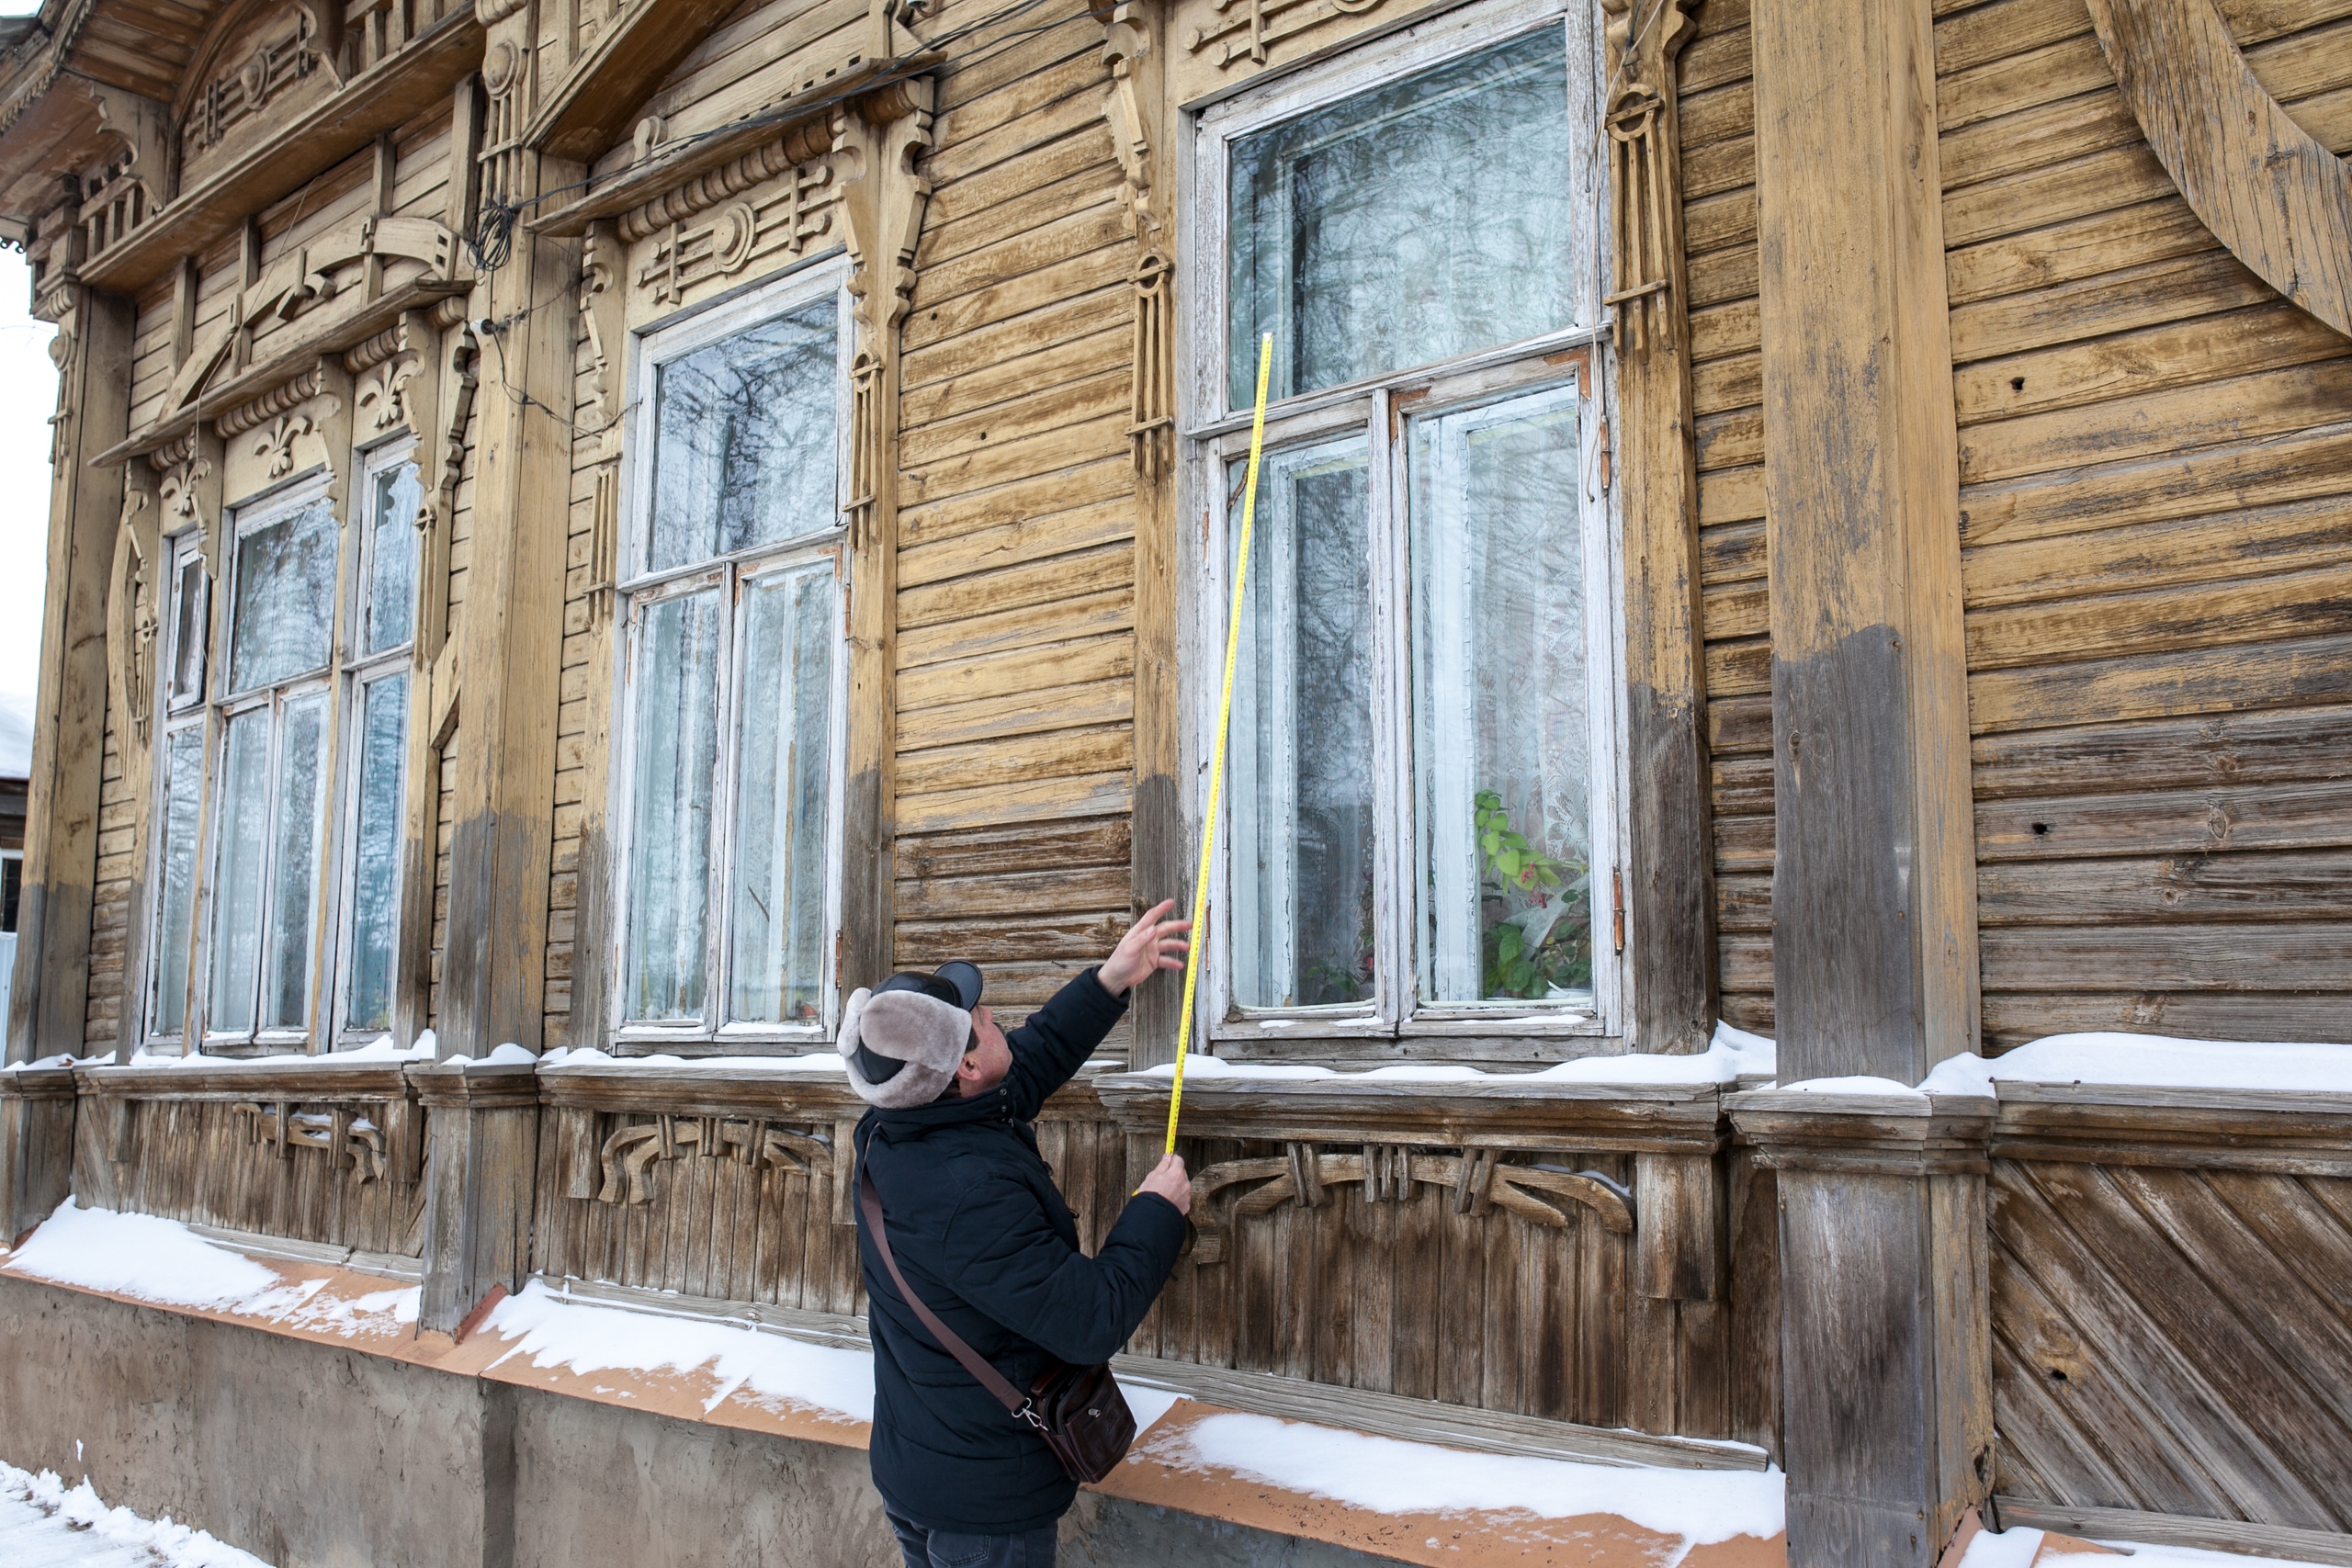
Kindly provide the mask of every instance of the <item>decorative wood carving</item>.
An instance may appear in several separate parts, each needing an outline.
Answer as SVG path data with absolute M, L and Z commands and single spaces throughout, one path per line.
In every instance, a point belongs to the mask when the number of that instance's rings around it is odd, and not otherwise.
M 268 1145 L 279 1159 L 291 1159 L 297 1148 L 325 1151 L 332 1169 L 350 1168 L 362 1185 L 382 1180 L 393 1174 L 392 1143 L 384 1125 L 355 1112 L 355 1108 L 345 1104 L 328 1104 L 305 1110 L 296 1102 L 240 1101 L 231 1111 L 246 1123 L 248 1145 Z
M 453 281 L 458 265 L 458 238 L 446 225 L 433 219 L 369 215 L 356 219 L 270 263 L 254 282 L 232 299 L 227 314 L 197 341 L 175 374 L 158 418 L 166 419 L 185 409 L 234 349 L 241 333 L 267 316 L 288 321 L 336 296 L 340 270 L 367 258 L 406 259 L 424 263 L 427 281 Z
M 658 1161 L 680 1158 L 684 1148 L 693 1147 L 707 1158 L 727 1154 L 741 1165 L 807 1175 L 831 1168 L 835 1156 L 830 1136 L 820 1131 L 801 1131 L 752 1119 L 734 1120 L 718 1116 L 684 1117 L 660 1113 L 652 1122 L 618 1126 L 598 1146 L 602 1181 L 593 1197 L 603 1204 L 650 1204 L 653 1197 L 651 1165 Z M 571 1195 L 582 1196 L 575 1180 Z
M 1341 17 L 1363 15 L 1377 9 L 1383 0 L 1216 0 L 1221 20 L 1194 28 L 1189 50 L 1195 54 L 1214 46 L 1218 51 L 1217 65 L 1222 70 L 1243 59 L 1264 64 L 1273 45 L 1314 31 Z
M 1231 1225 L 1244 1217 L 1265 1214 L 1286 1201 L 1315 1209 L 1328 1204 L 1331 1187 L 1362 1182 L 1367 1202 L 1408 1201 L 1419 1185 L 1434 1186 L 1450 1193 L 1455 1213 L 1482 1217 L 1498 1208 L 1550 1228 L 1569 1229 L 1571 1217 L 1545 1197 L 1567 1200 L 1591 1211 L 1604 1229 L 1619 1235 L 1632 1233 L 1635 1222 L 1630 1192 L 1597 1171 L 1574 1172 L 1551 1165 L 1506 1163 L 1500 1151 L 1482 1146 L 1465 1147 L 1458 1154 L 1425 1154 L 1408 1145 L 1366 1144 L 1354 1153 L 1322 1153 L 1311 1143 L 1293 1142 L 1283 1156 L 1213 1164 L 1193 1178 L 1193 1263 L 1212 1265 L 1227 1260 Z M 1219 1213 L 1218 1195 L 1229 1188 L 1250 1187 L 1230 1201 L 1229 1213 Z
M 791 172 L 795 177 L 793 187 L 780 195 L 810 210 L 839 198 L 837 191 L 826 190 L 809 196 L 810 184 L 830 185 L 831 171 L 824 162 L 833 146 L 832 119 L 820 117 L 792 128 L 776 140 L 692 178 L 628 211 L 618 221 L 618 238 L 627 246 L 667 226 L 673 226 Z
M 108 589 L 107 629 L 109 695 L 116 713 L 130 722 L 125 740 L 125 772 L 134 777 L 142 777 L 152 723 L 154 644 L 159 623 L 157 609 L 158 511 L 151 487 L 133 467 L 126 472 L 126 487 Z
M 763 197 L 726 201 L 707 221 L 689 226 L 683 218 L 672 220 L 651 257 L 638 270 L 636 287 L 649 290 L 655 306 L 681 302 L 688 287 L 710 277 L 737 275 L 747 268 L 756 253 L 779 250 L 796 258 L 828 232 L 841 195 L 827 162 L 789 164 L 775 177 L 777 189 Z M 720 178 L 732 164 L 628 214 L 620 226 L 625 239 L 657 209 L 686 209 L 690 214 L 708 209 L 686 196 L 694 187 L 725 188 Z
M 847 506 L 853 548 L 871 545 L 881 484 L 891 462 L 893 387 L 899 327 L 911 303 L 916 279 L 914 261 L 932 185 L 918 164 L 932 143 L 933 83 L 927 77 L 902 82 L 834 118 L 833 154 L 842 189 L 844 236 L 854 265 L 849 283 L 859 329 L 858 350 L 854 357 L 850 500 Z
M 421 355 L 405 351 L 365 372 L 355 395 L 357 410 L 368 416 L 369 429 L 379 432 L 407 424 L 406 387 L 421 368 Z
M 253 448 L 255 454 L 268 457 L 267 474 L 270 479 L 279 478 L 292 471 L 295 465 L 293 448 L 296 439 L 317 431 L 316 420 L 308 412 L 295 412 L 279 415 L 265 428 Z
M 1103 56 L 1114 79 L 1102 108 L 1121 165 L 1128 225 L 1140 251 L 1131 276 L 1132 308 L 1130 443 L 1135 471 L 1147 485 L 1156 486 L 1167 470 L 1173 450 L 1173 354 L 1169 323 L 1170 278 L 1172 272 L 1155 183 L 1156 158 L 1148 107 L 1160 100 L 1159 62 L 1153 40 L 1158 16 L 1146 0 L 1120 0 L 1107 23 Z
M 592 222 L 583 247 L 583 265 L 578 302 L 590 353 L 594 442 L 592 459 L 595 467 L 586 613 L 593 626 L 611 614 L 616 595 L 620 493 L 619 465 L 624 437 L 623 347 L 626 338 L 625 299 L 620 283 L 626 250 L 611 221 Z
M 2103 51 L 2154 152 L 2199 218 L 2245 265 L 2300 308 L 2339 332 L 2352 334 L 2352 169 L 2294 120 L 2256 77 L 2212 0 L 2091 0 L 2089 9 Z
M 1604 108 L 1610 159 L 1612 272 L 1606 300 L 1614 317 L 1619 417 L 1617 479 L 1624 522 L 1630 862 L 1623 879 L 1623 924 L 1612 933 L 1627 956 L 1629 1044 L 1645 1053 L 1703 1051 L 1712 1034 L 1716 1001 L 1713 857 L 1700 621 L 1694 420 L 1689 357 L 1676 60 L 1692 30 L 1685 0 L 1603 0 L 1611 92 Z

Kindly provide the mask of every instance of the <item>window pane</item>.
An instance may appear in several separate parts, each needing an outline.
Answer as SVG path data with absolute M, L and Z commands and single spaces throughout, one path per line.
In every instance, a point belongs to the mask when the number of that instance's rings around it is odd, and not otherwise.
M 273 684 L 324 666 L 329 659 L 334 614 L 336 527 L 331 509 L 323 501 L 243 535 L 237 542 L 236 577 L 231 653 L 231 690 L 237 693 Z
M 315 892 L 320 866 L 323 820 L 322 783 L 326 710 L 325 694 L 317 692 L 285 704 L 280 722 L 268 933 L 264 952 L 263 1028 L 299 1028 L 307 1023 Z
M 184 1028 L 192 921 L 199 798 L 202 782 L 204 734 L 200 724 L 174 731 L 167 739 L 154 977 L 153 1034 L 178 1035 Z
M 634 728 L 629 924 L 624 1010 L 629 1020 L 698 1019 L 705 1004 L 709 865 L 717 736 L 717 681 L 722 618 L 719 592 L 715 589 L 650 604 L 643 609 L 635 656 Z
M 390 1026 L 398 926 L 408 681 L 405 673 L 382 677 L 364 688 L 358 750 L 358 796 L 351 854 L 354 862 L 350 938 L 351 955 L 345 1022 L 351 1029 L 379 1030 Z
M 261 936 L 265 847 L 269 802 L 267 772 L 270 712 L 266 707 L 239 714 L 227 723 L 223 762 L 219 781 L 218 847 L 212 899 L 212 931 L 207 1025 L 213 1032 L 242 1033 L 252 1031 L 254 1016 L 254 979 Z
M 417 547 L 416 519 L 422 503 L 417 467 L 410 462 L 375 474 L 371 498 L 364 652 L 371 654 L 403 645 L 413 635 L 416 592 Z
M 757 580 L 745 587 L 738 795 L 733 857 L 734 908 L 730 1018 L 740 1021 L 814 1021 L 818 1016 L 825 938 L 826 849 L 834 580 L 831 564 L 819 569 Z
M 1271 395 L 1280 398 L 1559 330 L 1574 324 L 1574 245 L 1564 31 L 1556 26 L 1235 141 L 1231 163 L 1230 391 L 1233 406 L 1246 409 L 1253 399 L 1259 333 L 1272 330 L 1277 344 Z
M 191 554 L 179 564 L 175 594 L 173 672 L 170 692 L 172 705 L 176 706 L 201 694 L 209 623 L 207 585 L 202 557 Z
M 1373 664 L 1366 444 L 1356 437 L 1265 456 L 1238 660 L 1230 740 L 1234 998 L 1244 1007 L 1284 1007 L 1367 1002 L 1373 998 L 1374 913 Z M 1238 549 L 1242 468 L 1231 468 L 1233 541 Z
M 1592 986 L 1589 777 L 1591 765 L 1577 403 L 1566 389 L 1496 407 L 1417 421 L 1411 435 L 1416 774 L 1420 910 L 1420 989 L 1425 999 L 1441 1002 L 1513 999 L 1590 1002 Z
M 650 568 L 660 570 L 834 526 L 839 516 L 836 483 L 837 306 L 827 299 L 659 367 L 656 375 L 656 444 Z

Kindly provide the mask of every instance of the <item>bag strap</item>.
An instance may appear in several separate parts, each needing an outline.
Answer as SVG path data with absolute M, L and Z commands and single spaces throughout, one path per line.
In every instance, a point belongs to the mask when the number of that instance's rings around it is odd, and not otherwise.
M 948 1327 L 909 1286 L 893 1257 L 877 1193 L 865 1158 L 858 1161 L 859 1203 L 874 1243 L 895 1286 L 926 1328 L 1010 1413 L 1043 1429 L 1044 1425 L 1032 1408 L 1030 1400 Z

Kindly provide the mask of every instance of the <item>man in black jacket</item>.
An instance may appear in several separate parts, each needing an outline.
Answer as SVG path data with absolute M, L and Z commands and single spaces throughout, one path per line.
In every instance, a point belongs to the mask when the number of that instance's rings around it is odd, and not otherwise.
M 858 1164 L 875 1181 L 896 1259 L 908 1285 L 954 1333 L 1023 1391 L 1055 1359 L 1075 1365 L 1104 1361 L 1125 1343 L 1161 1290 L 1183 1241 L 1191 1189 L 1182 1158 L 1167 1156 L 1126 1205 L 1095 1257 L 1089 1258 L 1029 1123 L 1046 1099 L 1082 1066 L 1125 1010 L 1128 990 L 1159 970 L 1181 968 L 1189 922 L 1170 919 L 1171 900 L 1146 913 L 1100 967 L 1080 976 L 1009 1036 L 978 1001 L 978 971 L 947 977 L 900 976 L 877 991 L 854 993 L 844 1012 L 841 1042 L 851 1085 L 873 1105 L 855 1131 Z M 921 1323 L 888 1277 L 861 1210 L 858 1224 L 877 1385 L 870 1451 L 872 1473 L 910 1568 L 1051 1568 L 1057 1523 L 1078 1490 L 1036 1430 L 1010 1414 Z

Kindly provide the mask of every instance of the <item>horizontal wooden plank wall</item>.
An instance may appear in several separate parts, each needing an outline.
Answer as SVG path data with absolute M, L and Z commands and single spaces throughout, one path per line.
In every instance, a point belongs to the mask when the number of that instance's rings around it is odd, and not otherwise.
M 1694 409 L 1697 423 L 1705 675 L 1712 755 L 1722 1015 L 1736 1026 L 1769 1033 L 1772 1028 L 1771 883 L 1773 829 L 1770 632 L 1763 474 L 1752 69 L 1747 0 L 1709 0 L 1696 11 L 1697 32 L 1680 56 L 1680 101 Z
M 2352 986 L 2352 344 L 2273 294 L 2227 254 L 2177 197 L 2116 90 L 2082 0 L 1989 0 L 1939 23 L 1939 105 L 1962 474 L 1986 1050 L 2070 1029 L 2111 1028 L 2223 1038 L 2344 1038 L 2343 1008 Z M 2230 0 L 2222 6 L 2259 78 L 2309 130 L 2339 151 L 2352 145 L 2352 9 L 2347 0 Z
M 76 1118 L 74 1189 L 80 1204 L 372 1252 L 418 1256 L 424 1188 L 421 1182 L 402 1190 L 388 1178 L 362 1182 L 355 1169 L 334 1167 L 324 1150 L 297 1145 L 284 1158 L 256 1133 L 256 1118 L 238 1112 L 228 1100 L 114 1100 L 85 1097 Z M 114 1136 L 116 1113 L 129 1117 L 119 1142 Z
M 1130 908 L 1126 815 L 1132 793 L 1134 509 L 1128 441 L 1132 243 L 1124 225 L 1120 168 L 1102 108 L 1109 81 L 1100 22 L 1075 0 L 1054 0 L 1047 9 L 973 36 L 943 74 L 913 308 L 904 325 L 897 663 L 895 961 L 922 967 L 960 955 L 989 965 L 991 1000 L 1018 1019 L 1114 942 Z M 982 0 L 956 0 L 936 21 L 952 30 L 990 12 Z
M 2352 1529 L 2352 1314 L 2339 1283 L 2352 1269 L 2352 1179 L 2237 1171 L 1995 1160 L 1992 1184 L 1994 1356 L 2000 1491 L 2005 1496 L 2335 1531 Z

